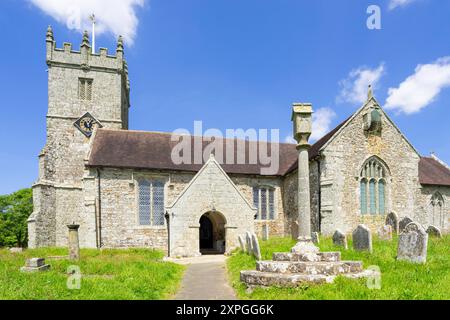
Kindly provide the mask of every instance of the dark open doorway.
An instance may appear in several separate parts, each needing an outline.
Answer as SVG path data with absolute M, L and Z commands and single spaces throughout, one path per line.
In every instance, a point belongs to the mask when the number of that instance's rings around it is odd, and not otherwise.
M 200 222 L 200 250 L 207 249 L 213 249 L 213 225 L 211 221 L 208 217 L 204 215 L 204 216 L 201 217 Z
M 208 212 L 201 217 L 199 222 L 200 224 L 199 234 L 199 238 L 200 252 L 203 254 L 223 254 L 225 251 L 225 226 L 226 224 L 225 219 L 220 213 L 216 212 Z

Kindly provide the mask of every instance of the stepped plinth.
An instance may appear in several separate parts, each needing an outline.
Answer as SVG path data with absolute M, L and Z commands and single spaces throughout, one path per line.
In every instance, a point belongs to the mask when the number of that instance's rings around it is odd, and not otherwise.
M 358 261 L 341 261 L 341 256 L 340 252 L 319 252 L 315 253 L 316 257 L 311 262 L 311 254 L 300 253 L 296 253 L 294 248 L 291 253 L 273 253 L 273 260 L 269 261 L 257 261 L 256 266 L 256 270 L 242 271 L 240 277 L 243 282 L 250 286 L 266 286 L 295 287 L 304 284 L 315 284 L 332 283 L 337 276 L 342 276 L 350 278 L 361 278 L 375 276 L 374 272 L 370 270 L 364 270 L 362 262 Z

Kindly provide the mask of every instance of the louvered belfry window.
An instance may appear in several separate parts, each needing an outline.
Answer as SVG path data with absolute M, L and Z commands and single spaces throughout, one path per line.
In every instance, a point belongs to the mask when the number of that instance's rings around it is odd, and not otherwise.
M 253 203 L 257 210 L 257 220 L 275 220 L 275 200 L 274 189 L 269 187 L 253 187 Z
M 85 101 L 91 101 L 92 99 L 92 93 L 93 79 L 79 78 L 79 99 Z
M 145 226 L 164 226 L 164 184 L 162 181 L 154 180 L 140 180 L 138 183 L 138 188 L 139 220 L 139 224 Z

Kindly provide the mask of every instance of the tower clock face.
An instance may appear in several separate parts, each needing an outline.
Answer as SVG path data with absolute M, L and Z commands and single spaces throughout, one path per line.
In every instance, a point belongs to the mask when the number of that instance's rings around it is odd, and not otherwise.
M 88 112 L 78 119 L 74 124 L 86 137 L 90 137 L 92 134 L 95 126 L 97 125 L 100 127 L 102 127 L 100 123 Z

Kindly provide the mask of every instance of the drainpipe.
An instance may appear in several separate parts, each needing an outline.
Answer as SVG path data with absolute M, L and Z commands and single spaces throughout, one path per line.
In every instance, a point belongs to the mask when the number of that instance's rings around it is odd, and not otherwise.
M 97 172 L 98 180 L 97 178 L 98 186 L 97 206 L 96 228 L 97 234 L 97 247 L 99 250 L 102 246 L 101 224 L 101 170 L 97 168 Z
M 318 160 L 318 167 L 317 165 L 318 171 L 318 223 L 319 233 L 321 233 L 321 224 L 322 220 L 321 211 L 321 163 L 319 158 Z
M 167 251 L 168 253 L 168 257 L 170 257 L 170 215 L 168 211 L 166 211 L 165 216 L 166 221 L 167 225 L 168 235 L 168 247 Z

